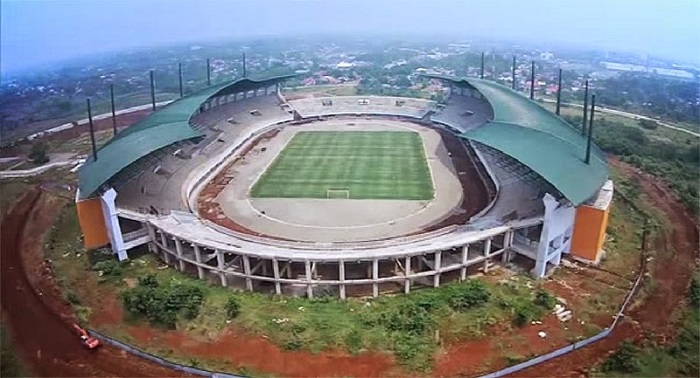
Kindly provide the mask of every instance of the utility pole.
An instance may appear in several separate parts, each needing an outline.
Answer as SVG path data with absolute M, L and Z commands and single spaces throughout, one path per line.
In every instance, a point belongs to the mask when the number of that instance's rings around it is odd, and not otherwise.
M 116 136 L 117 134 L 116 109 L 115 111 L 114 89 L 114 86 L 112 82 L 110 85 L 110 91 L 111 107 L 112 117 L 113 131 L 113 135 Z
M 94 133 L 94 128 L 91 110 L 91 105 L 90 98 L 87 98 L 87 108 L 88 114 L 89 128 L 92 150 L 93 156 L 93 160 L 97 162 L 97 151 L 95 138 Z
M 207 86 L 209 86 L 211 85 L 211 81 L 210 64 L 210 58 L 207 58 L 206 62 L 207 68 Z
M 595 107 L 595 93 L 591 97 L 591 107 L 589 124 L 588 133 L 588 139 L 587 143 L 586 152 L 585 163 L 590 165 L 590 157 L 592 140 L 593 128 L 594 115 Z
M 581 135 L 584 136 L 586 135 L 587 115 L 588 99 L 588 90 L 589 84 L 587 79 L 585 82 L 584 96 L 583 113 L 583 117 L 581 129 Z
M 484 64 L 485 54 L 483 51 L 481 54 L 480 77 L 480 79 L 484 79 Z
M 513 55 L 512 70 L 512 89 L 515 90 L 516 90 L 516 57 L 517 56 Z
M 561 97 L 562 74 L 562 70 L 560 67 L 559 69 L 558 85 L 557 94 L 556 111 L 556 115 L 560 115 Z
M 535 61 L 533 60 L 531 64 L 531 80 L 530 95 L 530 99 L 533 100 L 534 100 L 534 95 L 535 75 Z
M 151 94 L 152 106 L 152 110 L 155 111 L 156 109 L 155 93 L 154 80 L 154 71 L 152 70 L 149 71 L 150 77 L 150 84 Z
M 182 64 L 180 61 L 178 64 L 179 86 L 179 93 L 180 97 L 183 97 L 183 83 L 182 68 Z

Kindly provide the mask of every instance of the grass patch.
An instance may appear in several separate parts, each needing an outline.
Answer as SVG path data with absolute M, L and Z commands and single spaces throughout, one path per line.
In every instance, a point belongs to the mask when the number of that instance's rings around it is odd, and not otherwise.
M 298 132 L 254 186 L 251 192 L 254 198 L 329 198 L 331 192 L 336 197 L 355 199 L 391 199 L 426 200 L 433 198 L 433 185 L 424 150 L 422 138 L 416 132 L 393 132 L 389 131 L 373 132 L 348 131 L 340 132 Z
M 19 360 L 6 331 L 4 325 L 0 325 L 0 377 L 23 377 L 27 375 Z

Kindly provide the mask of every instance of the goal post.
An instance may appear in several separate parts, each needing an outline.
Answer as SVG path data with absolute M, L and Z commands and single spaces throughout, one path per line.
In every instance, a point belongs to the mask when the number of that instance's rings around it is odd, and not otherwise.
M 327 199 L 349 199 L 350 197 L 350 191 L 346 189 L 328 189 L 327 192 Z

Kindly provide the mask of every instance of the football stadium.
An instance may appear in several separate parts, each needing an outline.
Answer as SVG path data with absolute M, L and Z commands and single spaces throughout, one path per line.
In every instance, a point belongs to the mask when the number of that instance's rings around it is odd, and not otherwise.
M 80 169 L 76 203 L 86 249 L 109 246 L 118 260 L 128 259 L 131 249 L 146 248 L 173 268 L 232 289 L 296 296 L 376 296 L 434 286 L 486 272 L 496 264 L 525 269 L 535 277 L 543 277 L 567 255 L 584 262 L 599 262 L 613 191 L 604 154 L 590 141 L 591 130 L 582 132 L 527 97 L 497 83 L 480 79 L 426 74 L 445 89 L 446 96 L 438 102 L 423 99 L 378 96 L 286 97 L 280 89 L 291 76 L 239 79 L 212 85 L 156 109 L 148 116 L 119 133 L 91 155 Z

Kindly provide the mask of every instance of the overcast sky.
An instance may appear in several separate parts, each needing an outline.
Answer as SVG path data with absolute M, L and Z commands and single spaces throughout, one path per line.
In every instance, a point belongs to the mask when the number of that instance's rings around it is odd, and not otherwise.
M 611 50 L 645 52 L 653 55 L 700 63 L 700 0 L 543 0 L 416 0 L 410 1 L 388 0 L 310 0 L 304 1 L 278 0 L 0 0 L 0 66 L 3 71 L 11 71 L 36 64 L 57 61 L 88 54 L 119 50 L 127 47 L 158 45 L 177 42 L 198 41 L 263 34 L 280 35 L 300 35 L 312 33 L 351 33 L 355 35 L 385 33 L 424 33 L 453 34 L 460 37 L 491 37 L 510 40 L 540 41 L 546 44 L 563 43 Z

